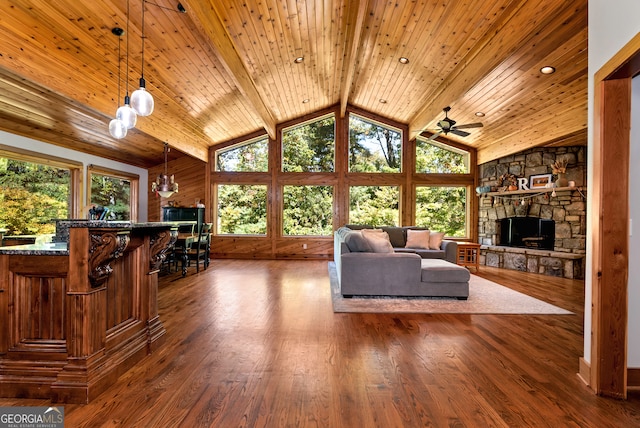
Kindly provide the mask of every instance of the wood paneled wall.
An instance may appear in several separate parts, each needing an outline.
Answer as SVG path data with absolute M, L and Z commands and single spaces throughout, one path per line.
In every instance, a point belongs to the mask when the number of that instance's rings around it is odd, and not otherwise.
M 148 221 L 161 221 L 161 206 L 167 206 L 171 202 L 174 206 L 187 207 L 195 206 L 196 200 L 201 200 L 209 209 L 210 201 L 210 196 L 208 182 L 207 163 L 185 155 L 169 161 L 167 165 L 167 173 L 175 175 L 175 181 L 179 184 L 179 189 L 178 193 L 174 193 L 170 198 L 162 198 L 158 195 L 154 194 L 149 190 L 148 211 Z M 164 171 L 164 163 L 149 169 L 149 176 L 148 189 L 151 189 L 151 183 L 156 180 L 157 176 Z M 207 210 L 206 218 L 210 218 L 209 214 L 209 210 Z

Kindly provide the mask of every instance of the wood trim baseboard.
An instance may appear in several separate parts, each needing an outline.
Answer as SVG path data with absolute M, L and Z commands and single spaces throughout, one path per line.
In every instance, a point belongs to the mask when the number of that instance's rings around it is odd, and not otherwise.
M 590 363 L 586 361 L 583 357 L 579 357 L 579 369 L 578 376 L 585 384 L 587 386 L 591 388 L 591 368 Z
M 627 368 L 627 386 L 630 387 L 640 387 L 640 368 Z

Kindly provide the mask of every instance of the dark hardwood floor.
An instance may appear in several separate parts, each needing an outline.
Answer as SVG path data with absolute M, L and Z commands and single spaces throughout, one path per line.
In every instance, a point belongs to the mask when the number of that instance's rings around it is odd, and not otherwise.
M 480 275 L 572 311 L 576 315 L 333 314 L 331 304 L 326 261 L 302 261 L 213 260 L 208 270 L 196 275 L 191 269 L 186 279 L 177 274 L 161 278 L 160 314 L 168 333 L 163 347 L 121 377 L 118 382 L 88 405 L 65 405 L 66 427 L 412 427 L 640 427 L 640 394 L 633 391 L 625 402 L 595 396 L 576 375 L 583 346 L 583 282 L 481 267 Z M 49 405 L 45 400 L 0 399 L 0 406 Z

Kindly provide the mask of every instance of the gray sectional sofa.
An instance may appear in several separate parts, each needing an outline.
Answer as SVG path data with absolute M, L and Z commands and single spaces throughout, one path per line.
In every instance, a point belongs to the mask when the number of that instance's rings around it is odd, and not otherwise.
M 364 240 L 360 230 L 371 226 L 347 225 L 337 230 L 334 235 L 334 259 L 342 295 L 346 297 L 357 295 L 380 296 L 415 296 L 452 297 L 466 300 L 469 294 L 469 270 L 454 263 L 457 251 L 457 242 L 443 240 L 439 250 L 432 250 L 421 248 L 405 248 L 407 229 L 419 229 L 408 227 L 381 227 L 387 233 L 393 248 L 392 252 L 373 252 Z

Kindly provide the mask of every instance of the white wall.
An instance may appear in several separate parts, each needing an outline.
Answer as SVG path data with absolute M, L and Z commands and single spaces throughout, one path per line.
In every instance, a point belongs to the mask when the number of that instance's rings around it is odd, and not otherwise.
M 140 181 L 138 215 L 138 221 L 142 222 L 147 221 L 148 217 L 147 209 L 148 191 L 147 187 L 148 179 L 148 174 L 146 169 L 141 168 L 68 149 L 2 131 L 0 131 L 0 144 L 10 146 L 74 161 L 80 162 L 84 165 L 83 170 L 83 187 L 87 182 L 87 165 L 93 165 L 139 175 Z M 83 203 L 86 199 L 86 189 L 82 188 L 82 199 Z
M 589 10 L 589 37 L 588 58 L 589 66 L 588 100 L 589 110 L 588 123 L 589 129 L 588 162 L 588 182 L 592 182 L 593 174 L 593 111 L 594 89 L 594 74 L 640 31 L 640 1 L 636 0 L 589 0 L 588 4 Z M 584 357 L 586 361 L 590 362 L 590 356 L 591 340 L 590 336 L 591 326 L 591 307 L 592 277 L 590 268 L 592 264 L 592 256 L 591 252 L 592 240 L 591 234 L 587 234 L 587 244 L 585 294 Z M 640 312 L 640 303 L 637 299 L 633 301 L 630 295 L 629 306 L 629 313 Z M 588 197 L 587 207 L 589 219 L 593 218 L 593 210 L 591 201 Z M 632 190 L 631 200 L 640 198 L 640 187 Z M 636 235 L 640 234 L 640 217 L 636 219 L 638 231 Z M 636 365 L 629 359 L 628 366 L 633 367 L 640 367 Z M 630 350 L 629 354 L 638 354 L 638 349 Z M 637 289 L 637 284 L 630 284 L 630 288 Z M 587 225 L 589 231 L 592 225 Z M 634 362 L 638 359 L 634 356 Z M 633 336 L 630 331 L 629 337 Z

